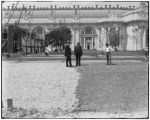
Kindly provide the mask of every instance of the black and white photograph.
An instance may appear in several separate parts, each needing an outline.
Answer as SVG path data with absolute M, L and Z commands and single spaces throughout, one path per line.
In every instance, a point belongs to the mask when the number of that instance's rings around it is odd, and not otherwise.
M 96 119 L 149 119 L 149 1 L 88 1 L 84 0 L 76 1 L 56 1 L 52 0 L 46 1 L 13 1 L 3 0 L 1 3 L 1 119 Z

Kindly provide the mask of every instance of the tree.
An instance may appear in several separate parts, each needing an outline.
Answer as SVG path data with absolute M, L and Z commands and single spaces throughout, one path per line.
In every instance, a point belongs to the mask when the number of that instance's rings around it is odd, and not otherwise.
M 141 49 L 143 45 L 142 42 L 143 39 L 142 39 L 144 32 L 142 29 L 144 28 L 140 27 L 142 28 L 135 26 L 133 26 L 132 31 L 130 35 L 127 36 L 130 37 L 130 40 L 131 38 L 136 46 L 136 50 L 140 49 L 138 48 L 141 47 Z M 139 47 L 139 45 L 140 45 L 140 46 Z
M 62 27 L 55 29 L 49 33 L 47 34 L 46 35 L 46 39 L 48 40 L 49 44 L 53 44 L 53 46 L 58 47 L 61 49 L 63 46 L 63 49 L 66 42 L 71 40 L 71 33 L 70 29 L 64 26 L 60 26 Z

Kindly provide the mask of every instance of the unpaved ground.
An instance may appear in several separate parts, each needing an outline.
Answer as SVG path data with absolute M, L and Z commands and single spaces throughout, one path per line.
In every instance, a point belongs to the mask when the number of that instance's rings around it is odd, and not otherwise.
M 14 111 L 10 112 L 4 109 L 3 114 L 2 114 L 4 118 L 147 118 L 148 102 L 148 67 L 146 62 L 134 61 L 121 61 L 113 62 L 115 65 L 107 66 L 103 60 L 99 61 L 82 61 L 82 66 L 78 67 L 66 68 L 64 62 L 58 61 L 32 61 L 24 62 L 6 62 L 6 61 L 2 63 L 2 98 L 4 103 L 4 107 L 6 108 L 6 99 L 10 98 L 13 99 L 14 107 Z
M 129 114 L 134 112 L 138 114 L 140 112 L 142 112 L 144 116 L 148 115 L 148 63 L 144 62 L 136 61 L 113 61 L 113 65 L 106 65 L 106 62 L 88 62 L 88 60 L 85 64 L 84 62 L 81 67 L 78 67 L 78 72 L 81 73 L 81 77 L 78 84 L 77 89 L 77 97 L 79 101 L 79 105 L 78 110 L 82 111 L 95 112 L 99 112 L 103 113 L 107 112 L 111 114 L 120 114 L 120 115 L 128 113 Z
M 2 76 L 3 74 L 2 81 L 2 96 L 5 108 L 6 106 L 6 99 L 13 99 L 14 106 L 17 107 L 22 107 L 25 109 L 33 109 L 43 110 L 60 109 L 66 111 L 70 111 L 76 107 L 76 103 L 78 103 L 77 99 L 76 98 L 76 86 L 78 85 L 78 81 L 80 74 L 74 69 L 76 68 L 67 68 L 65 67 L 65 63 L 61 62 L 31 62 L 23 63 L 25 62 L 20 63 L 14 62 L 3 62 L 2 65 Z

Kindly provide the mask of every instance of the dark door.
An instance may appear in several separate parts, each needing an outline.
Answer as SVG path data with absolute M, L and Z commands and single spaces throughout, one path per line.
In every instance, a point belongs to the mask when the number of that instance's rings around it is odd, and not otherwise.
M 87 43 L 87 49 L 90 50 L 90 43 Z

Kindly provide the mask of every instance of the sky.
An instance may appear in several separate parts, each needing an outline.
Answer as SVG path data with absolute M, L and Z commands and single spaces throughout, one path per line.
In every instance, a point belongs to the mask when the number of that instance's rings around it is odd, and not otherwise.
M 21 6 L 25 5 L 25 7 L 29 7 L 30 5 L 33 6 L 35 5 L 37 7 L 50 7 L 51 5 L 55 6 L 53 5 L 57 5 L 57 7 L 73 7 L 73 5 L 79 5 L 81 7 L 93 7 L 91 6 L 96 7 L 94 6 L 99 5 L 101 7 L 105 7 L 105 5 L 110 6 L 108 5 L 115 6 L 116 8 L 117 4 L 121 7 L 126 7 L 133 6 L 138 7 L 140 3 L 141 2 L 128 2 L 130 1 L 126 2 L 128 1 L 124 2 L 126 1 L 122 2 L 116 2 L 118 1 L 113 2 L 107 1 L 108 2 L 94 1 L 86 1 L 84 0 L 84 2 L 82 1 L 56 1 L 58 2 L 54 1 L 43 1 L 45 2 L 37 1 L 39 2 L 33 1 L 34 2 L 26 1 L 19 1 L 18 6 L 19 7 L 23 7 Z M 16 5 L 17 1 L 11 1 L 7 2 L 8 1 L 4 0 L 5 1 L 3 4 L 2 2 L 2 7 L 5 8 L 7 8 L 7 6 L 12 6 L 12 4 Z

